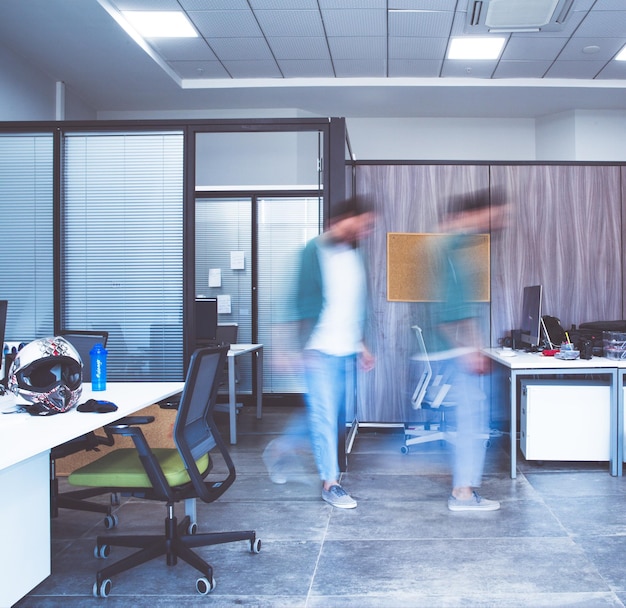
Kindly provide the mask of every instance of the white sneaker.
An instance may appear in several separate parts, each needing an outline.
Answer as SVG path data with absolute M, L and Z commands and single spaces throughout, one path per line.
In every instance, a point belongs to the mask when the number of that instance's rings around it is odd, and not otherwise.
M 448 500 L 448 509 L 452 511 L 494 511 L 500 509 L 500 502 L 483 498 L 474 490 L 470 499 L 458 499 L 451 495 Z
M 351 509 L 357 507 L 357 502 L 339 485 L 336 484 L 331 486 L 328 490 L 322 489 L 322 499 L 335 507 L 345 509 Z

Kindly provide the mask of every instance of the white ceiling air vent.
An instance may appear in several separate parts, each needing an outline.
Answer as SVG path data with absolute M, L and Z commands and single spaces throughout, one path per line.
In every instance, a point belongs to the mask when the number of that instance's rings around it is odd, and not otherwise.
M 466 33 L 537 31 L 557 31 L 563 28 L 565 21 L 571 10 L 574 0 L 470 0 L 468 4 L 468 17 Z

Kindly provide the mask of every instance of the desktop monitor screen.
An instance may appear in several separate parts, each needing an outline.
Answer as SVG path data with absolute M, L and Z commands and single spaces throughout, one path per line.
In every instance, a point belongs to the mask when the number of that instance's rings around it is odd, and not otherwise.
M 522 319 L 520 328 L 521 332 L 521 341 L 526 344 L 532 347 L 539 347 L 541 340 L 541 317 L 542 289 L 541 285 L 524 287 L 523 294 L 522 315 Z
M 218 319 L 217 304 L 217 298 L 204 298 L 195 300 L 195 314 L 196 340 L 209 341 L 215 342 L 217 338 L 217 323 Z

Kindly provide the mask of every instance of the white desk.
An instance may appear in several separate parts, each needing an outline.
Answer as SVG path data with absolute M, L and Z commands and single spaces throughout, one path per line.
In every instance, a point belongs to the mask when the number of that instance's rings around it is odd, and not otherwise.
M 118 411 L 106 414 L 80 413 L 75 410 L 47 417 L 35 417 L 28 414 L 0 414 L 0 486 L 2 493 L 0 511 L 0 607 L 11 606 L 50 575 L 50 449 L 57 446 L 180 392 L 184 385 L 183 381 L 157 383 L 107 383 L 107 391 L 92 393 L 90 384 L 84 384 L 80 403 L 92 397 L 111 401 L 118 405 Z
M 511 478 L 516 478 L 517 446 L 517 404 L 518 398 L 517 381 L 520 376 L 546 376 L 555 374 L 581 376 L 588 374 L 604 375 L 608 377 L 610 382 L 610 426 L 611 430 L 610 443 L 610 474 L 617 477 L 622 474 L 623 434 L 623 374 L 618 372 L 618 366 L 620 362 L 602 357 L 594 357 L 589 360 L 578 359 L 569 361 L 546 357 L 539 353 L 527 353 L 517 350 L 515 356 L 502 356 L 502 349 L 496 348 L 484 349 L 485 354 L 509 371 L 510 393 L 510 444 L 511 453 L 510 472 Z M 626 372 L 626 361 L 624 367 Z
M 230 444 L 237 444 L 236 411 L 236 378 L 235 361 L 236 357 L 249 353 L 252 354 L 255 362 L 256 378 L 256 387 L 254 391 L 256 397 L 257 419 L 261 419 L 262 415 L 263 373 L 263 344 L 231 344 L 227 355 L 229 388 L 229 408 L 230 436 Z

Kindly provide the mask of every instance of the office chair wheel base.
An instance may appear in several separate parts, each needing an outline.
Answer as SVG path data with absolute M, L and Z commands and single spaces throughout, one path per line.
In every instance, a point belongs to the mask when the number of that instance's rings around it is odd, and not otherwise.
M 98 559 L 104 559 L 108 557 L 110 553 L 110 546 L 106 544 L 101 545 L 96 545 L 94 548 L 94 556 Z
M 210 580 L 205 577 L 199 577 L 196 582 L 196 589 L 200 595 L 206 595 L 215 589 L 216 585 L 215 577 Z
M 250 541 L 250 549 L 252 553 L 256 553 L 257 554 L 260 552 L 261 548 L 261 539 L 256 538 L 256 539 Z
M 111 515 L 107 515 L 104 519 L 104 527 L 107 529 L 111 529 L 115 527 L 116 527 L 119 522 L 118 516 L 113 514 Z
M 98 587 L 98 582 L 96 581 L 93 586 L 93 596 L 97 598 L 101 597 L 106 598 L 111 593 L 112 583 L 111 579 L 105 579 Z

